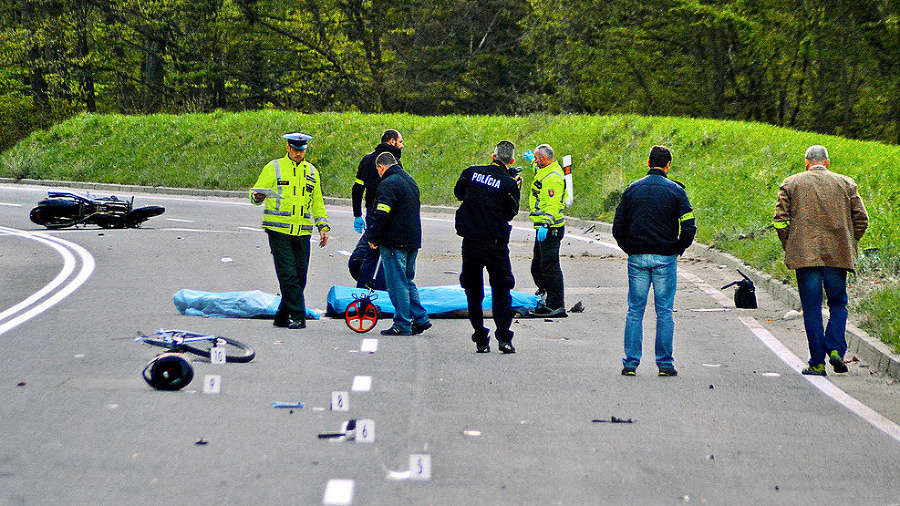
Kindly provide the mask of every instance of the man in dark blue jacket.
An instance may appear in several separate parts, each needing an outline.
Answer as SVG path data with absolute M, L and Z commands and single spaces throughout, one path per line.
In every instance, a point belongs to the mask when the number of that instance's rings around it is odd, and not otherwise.
M 378 155 L 385 152 L 393 154 L 399 165 L 403 143 L 402 135 L 397 130 L 389 129 L 383 133 L 380 144 L 375 147 L 373 152 L 365 155 L 359 163 L 355 181 L 352 190 L 352 204 L 354 217 L 354 230 L 362 235 L 348 262 L 348 266 L 351 275 L 357 282 L 357 287 L 367 287 L 371 281 L 375 289 L 384 290 L 386 286 L 384 278 L 383 267 L 379 267 L 377 273 L 375 272 L 378 256 L 378 252 L 369 248 L 365 220 L 362 215 L 362 204 L 365 199 L 365 208 L 367 216 L 371 214 L 375 204 L 375 197 L 381 178 L 374 163 Z
M 677 372 L 673 365 L 673 344 L 674 328 L 673 309 L 677 280 L 677 259 L 693 241 L 696 231 L 692 207 L 682 185 L 667 179 L 673 157 L 667 147 L 654 146 L 649 155 L 647 176 L 631 184 L 624 192 L 615 214 L 612 232 L 618 244 L 628 256 L 628 276 L 629 280 L 628 307 L 624 336 L 624 352 L 622 376 L 634 376 L 642 355 L 642 323 L 650 286 L 653 285 L 657 319 L 655 349 L 659 376 L 676 376 Z
M 511 268 L 508 245 L 511 228 L 509 222 L 518 214 L 521 178 L 513 178 L 508 167 L 514 162 L 514 145 L 508 141 L 502 141 L 495 147 L 492 164 L 485 166 L 471 166 L 463 171 L 454 188 L 454 194 L 462 203 L 456 213 L 455 223 L 457 234 L 462 237 L 462 265 L 459 282 L 466 292 L 469 318 L 474 330 L 472 337 L 478 353 L 489 353 L 489 330 L 484 325 L 482 305 L 484 296 L 483 269 L 487 268 L 492 294 L 492 314 L 496 327 L 495 335 L 499 350 L 504 353 L 516 353 L 511 341 L 514 333 L 510 331 L 512 314 L 510 290 L 514 287 L 515 281 Z
M 416 257 L 421 245 L 420 194 L 416 182 L 403 169 L 392 154 L 385 152 L 377 156 L 375 163 L 382 180 L 378 187 L 373 210 L 369 216 L 367 233 L 370 247 L 379 251 L 384 269 L 388 292 L 395 310 L 392 327 L 382 331 L 381 335 L 410 335 L 419 334 L 431 327 L 427 313 L 420 303 L 418 290 L 414 282 Z

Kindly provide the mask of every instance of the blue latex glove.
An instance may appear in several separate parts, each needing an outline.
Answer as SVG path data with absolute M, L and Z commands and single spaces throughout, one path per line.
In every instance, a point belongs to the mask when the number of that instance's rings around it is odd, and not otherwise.
M 528 161 L 529 162 L 534 162 L 535 158 L 535 157 L 533 153 L 530 149 L 528 150 L 527 150 L 522 154 L 522 158 Z
M 536 238 L 538 242 L 542 242 L 547 238 L 548 232 L 548 228 L 544 226 L 543 226 L 537 229 L 537 231 Z
M 358 233 L 363 233 L 365 230 L 366 225 L 365 224 L 365 220 L 360 216 L 354 218 L 354 230 Z

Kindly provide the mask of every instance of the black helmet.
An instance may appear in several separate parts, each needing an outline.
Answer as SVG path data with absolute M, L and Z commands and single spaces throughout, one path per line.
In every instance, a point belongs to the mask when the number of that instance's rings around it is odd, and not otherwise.
M 171 391 L 179 390 L 189 384 L 193 378 L 194 373 L 192 367 L 182 354 L 176 353 L 164 353 L 156 357 L 148 363 L 143 372 L 143 376 L 146 382 L 155 389 Z

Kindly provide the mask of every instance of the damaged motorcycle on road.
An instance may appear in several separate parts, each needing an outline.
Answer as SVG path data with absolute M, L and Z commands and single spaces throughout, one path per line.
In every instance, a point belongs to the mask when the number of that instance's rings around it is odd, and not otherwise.
M 66 192 L 48 192 L 48 196 L 30 211 L 30 218 L 33 223 L 44 226 L 49 229 L 58 229 L 76 226 L 93 224 L 106 229 L 137 228 L 150 218 L 164 213 L 166 208 L 159 206 L 146 206 L 135 209 L 133 204 L 134 198 L 122 199 L 115 196 L 86 197 Z

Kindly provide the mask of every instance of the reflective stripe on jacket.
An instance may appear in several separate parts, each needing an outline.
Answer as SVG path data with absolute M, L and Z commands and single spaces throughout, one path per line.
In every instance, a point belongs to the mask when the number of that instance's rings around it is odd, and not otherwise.
M 324 203 L 319 174 L 315 167 L 305 160 L 297 164 L 287 156 L 283 158 L 271 161 L 263 169 L 253 188 L 271 188 L 282 198 L 266 198 L 262 226 L 267 229 L 290 235 L 311 235 L 314 226 L 321 230 L 330 230 Z M 251 203 L 253 190 L 250 193 Z
M 531 191 L 529 195 L 529 206 L 531 210 L 529 217 L 534 223 L 536 228 L 542 226 L 557 228 L 565 225 L 565 217 L 562 212 L 565 207 L 566 192 L 563 171 L 558 162 L 554 161 L 544 168 L 538 168 L 536 164 L 534 165 L 536 172 L 531 185 Z
M 668 179 L 666 172 L 658 168 L 651 168 L 646 176 L 630 184 L 623 193 L 615 214 L 613 222 L 612 233 L 620 248 L 629 255 L 639 254 L 680 255 L 692 243 L 696 233 L 696 223 L 692 207 L 685 191 L 680 185 Z
M 852 178 L 833 172 L 820 165 L 816 165 L 805 171 L 790 176 L 784 180 L 779 190 L 774 219 L 774 224 L 785 251 L 785 264 L 790 269 L 810 267 L 829 267 L 855 270 L 858 252 L 858 243 L 868 227 L 868 216 L 856 184 Z

